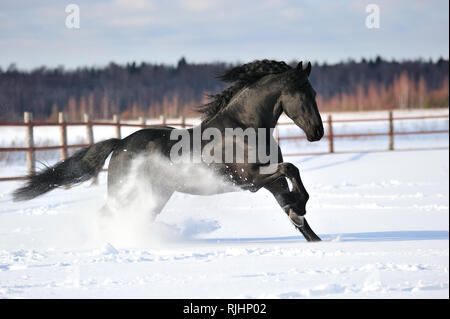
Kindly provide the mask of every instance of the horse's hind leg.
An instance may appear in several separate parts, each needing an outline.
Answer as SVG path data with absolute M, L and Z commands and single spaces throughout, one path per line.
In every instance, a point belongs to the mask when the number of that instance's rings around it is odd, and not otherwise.
M 137 184 L 131 188 L 127 188 L 121 196 L 116 196 L 121 190 L 116 189 L 108 195 L 108 203 L 98 212 L 105 217 L 111 216 L 115 213 L 121 214 L 124 213 L 143 213 L 153 221 L 162 210 L 170 198 L 174 191 L 161 187 L 150 187 L 143 190 Z
M 152 220 L 156 219 L 156 218 L 160 213 L 163 209 L 169 200 L 173 193 L 173 191 L 171 190 L 165 189 L 161 189 L 161 188 L 156 191 L 152 192 L 153 199 L 152 200 L 154 201 L 153 205 L 149 208 L 149 212 L 151 215 Z
M 320 241 L 320 239 L 314 232 L 310 227 L 306 220 L 304 216 L 298 216 L 297 214 L 293 214 L 293 209 L 296 205 L 296 197 L 298 194 L 289 190 L 288 184 L 285 178 L 280 178 L 264 187 L 272 193 L 279 204 L 290 218 L 295 227 L 299 230 L 308 241 Z

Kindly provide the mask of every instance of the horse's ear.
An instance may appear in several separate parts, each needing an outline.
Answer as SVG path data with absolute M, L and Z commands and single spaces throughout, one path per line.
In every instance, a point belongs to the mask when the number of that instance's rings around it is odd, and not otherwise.
M 308 62 L 307 67 L 306 65 L 305 71 L 308 77 L 309 77 L 309 76 L 311 72 L 312 67 L 311 62 Z
M 297 68 L 300 72 L 301 71 L 303 70 L 303 66 L 302 61 L 300 61 L 297 66 Z

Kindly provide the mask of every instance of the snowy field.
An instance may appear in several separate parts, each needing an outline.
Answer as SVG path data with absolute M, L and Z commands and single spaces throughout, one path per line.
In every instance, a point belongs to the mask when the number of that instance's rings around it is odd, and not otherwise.
M 289 157 L 289 161 L 299 166 L 304 183 L 311 196 L 307 206 L 307 218 L 311 226 L 324 241 L 317 243 L 307 243 L 293 227 L 269 192 L 262 190 L 254 194 L 245 192 L 202 197 L 175 193 L 163 211 L 152 224 L 146 215 L 133 212 L 111 218 L 101 218 L 97 213 L 106 200 L 106 174 L 102 173 L 98 185 L 83 184 L 69 190 L 59 189 L 29 202 L 13 203 L 10 194 L 21 182 L 0 182 L 0 297 L 7 298 L 329 298 L 449 298 L 449 150 L 414 151 Z M 0 176 L 10 176 L 24 173 L 24 161 L 1 165 Z M 448 146 L 448 133 L 428 138 L 441 146 Z M 294 151 L 295 145 L 290 145 L 288 151 Z M 341 146 L 350 147 L 351 140 Z M 448 120 L 442 126 L 448 130 Z

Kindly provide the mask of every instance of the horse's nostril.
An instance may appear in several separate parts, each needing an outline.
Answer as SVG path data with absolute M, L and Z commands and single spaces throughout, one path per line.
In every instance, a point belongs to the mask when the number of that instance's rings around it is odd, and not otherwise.
M 318 127 L 317 129 L 316 127 L 315 134 L 315 140 L 319 140 L 323 137 L 324 133 L 324 131 L 322 127 Z
M 319 138 L 322 138 L 324 134 L 324 132 L 323 128 L 319 128 L 318 130 L 318 134 Z
M 318 141 L 323 137 L 324 133 L 322 129 L 318 128 L 317 128 L 315 129 L 314 129 L 312 134 L 306 138 L 311 142 Z

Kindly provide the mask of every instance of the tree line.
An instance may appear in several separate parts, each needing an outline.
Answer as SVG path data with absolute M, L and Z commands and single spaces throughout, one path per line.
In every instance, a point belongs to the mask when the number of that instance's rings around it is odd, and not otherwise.
M 123 119 L 132 119 L 140 116 L 155 117 L 164 114 L 169 117 L 184 116 L 199 116 L 194 107 L 208 102 L 208 95 L 216 93 L 226 88 L 226 84 L 218 80 L 217 76 L 234 65 L 220 62 L 197 64 L 187 62 L 185 58 L 181 58 L 176 66 L 159 64 L 143 63 L 138 64 L 134 62 L 123 65 L 111 63 L 104 67 L 84 67 L 66 71 L 64 67 L 50 68 L 42 67 L 27 71 L 20 70 L 13 64 L 4 70 L 0 69 L 0 121 L 21 121 L 24 111 L 31 111 L 38 120 L 56 121 L 58 111 L 65 111 L 70 121 L 80 120 L 83 113 L 89 113 L 98 119 L 108 119 L 114 114 L 120 114 Z M 449 107 L 449 61 L 442 58 L 436 61 L 415 60 L 409 61 L 390 61 L 378 58 L 358 61 L 350 60 L 334 64 L 314 63 L 310 80 L 312 85 L 318 93 L 317 99 L 320 110 L 328 111 L 423 108 Z M 290 61 L 294 66 L 297 61 Z

